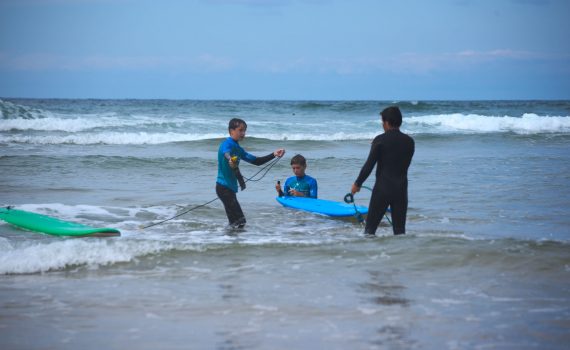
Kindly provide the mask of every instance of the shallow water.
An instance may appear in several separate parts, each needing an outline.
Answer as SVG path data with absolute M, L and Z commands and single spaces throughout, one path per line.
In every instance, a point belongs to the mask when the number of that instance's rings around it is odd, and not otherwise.
M 0 201 L 23 209 L 96 226 L 109 226 L 121 229 L 122 237 L 69 239 L 36 234 L 0 223 L 0 347 L 17 349 L 136 348 L 300 349 L 364 349 L 565 348 L 570 338 L 570 251 L 569 247 L 570 201 L 570 103 L 562 101 L 430 102 L 400 103 L 405 116 L 403 129 L 416 139 L 416 152 L 410 171 L 410 205 L 406 237 L 393 237 L 389 224 L 382 222 L 377 238 L 367 239 L 355 220 L 337 220 L 282 208 L 274 199 L 274 182 L 290 176 L 289 158 L 301 152 L 309 159 L 308 173 L 319 180 L 319 197 L 340 201 L 348 191 L 367 155 L 370 139 L 379 131 L 378 110 L 388 102 L 220 101 L 5 100 L 0 102 Z M 215 198 L 216 150 L 227 131 L 227 120 L 236 115 L 244 117 L 249 125 L 244 147 L 253 154 L 264 155 L 281 146 L 288 152 L 266 175 L 237 194 L 249 222 L 244 232 L 227 232 L 225 214 L 219 200 L 160 225 L 141 230 L 139 226 L 154 223 Z M 244 164 L 241 172 L 250 177 L 261 169 Z M 370 193 L 364 190 L 356 196 L 357 203 L 366 205 Z

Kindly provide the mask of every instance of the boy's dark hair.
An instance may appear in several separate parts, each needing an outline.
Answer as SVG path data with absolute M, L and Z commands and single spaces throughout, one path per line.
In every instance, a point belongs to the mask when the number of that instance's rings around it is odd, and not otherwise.
M 306 159 L 300 154 L 298 154 L 293 157 L 292 158 L 290 162 L 291 165 L 296 164 L 303 166 L 306 166 Z
M 240 125 L 244 125 L 244 126 L 247 130 L 247 125 L 245 121 L 241 119 L 237 118 L 234 118 L 230 120 L 228 126 L 228 131 L 234 129 L 238 128 Z
M 386 108 L 381 112 L 382 122 L 387 122 L 390 126 L 395 127 L 400 127 L 402 123 L 402 115 L 400 110 L 399 107 L 395 106 L 391 106 Z

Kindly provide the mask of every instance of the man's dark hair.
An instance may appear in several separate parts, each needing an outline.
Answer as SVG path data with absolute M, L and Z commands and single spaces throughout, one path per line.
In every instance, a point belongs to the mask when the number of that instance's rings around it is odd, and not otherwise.
M 234 118 L 230 120 L 228 126 L 228 130 L 236 129 L 237 128 L 241 125 L 245 125 L 244 126 L 247 130 L 247 125 L 245 121 L 241 119 L 237 118 Z
M 386 108 L 381 112 L 382 122 L 387 122 L 390 126 L 395 127 L 400 127 L 402 123 L 402 115 L 400 110 L 399 107 L 395 106 L 391 106 Z
M 291 165 L 296 164 L 303 166 L 306 166 L 306 159 L 300 154 L 298 154 L 293 157 L 292 158 L 290 163 Z

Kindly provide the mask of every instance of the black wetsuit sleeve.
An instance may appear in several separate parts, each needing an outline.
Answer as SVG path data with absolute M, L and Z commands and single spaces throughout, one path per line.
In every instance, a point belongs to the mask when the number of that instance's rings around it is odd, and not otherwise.
M 257 166 L 262 165 L 275 158 L 275 155 L 272 153 L 266 156 L 258 157 L 251 163 Z
M 374 142 L 373 141 L 368 158 L 363 166 L 355 183 L 359 187 L 361 187 L 371 173 L 379 158 L 380 152 L 380 143 Z

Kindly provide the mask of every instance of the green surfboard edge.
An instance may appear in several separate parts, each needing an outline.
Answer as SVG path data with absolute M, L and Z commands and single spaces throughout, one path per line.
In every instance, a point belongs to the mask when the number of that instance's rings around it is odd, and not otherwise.
M 88 236 L 95 237 L 101 237 L 120 236 L 120 231 L 116 229 L 107 227 L 101 228 L 94 227 L 78 223 L 61 220 L 53 217 L 17 209 L 7 208 L 0 208 L 0 219 L 20 228 L 32 231 L 58 236 L 84 237 Z

